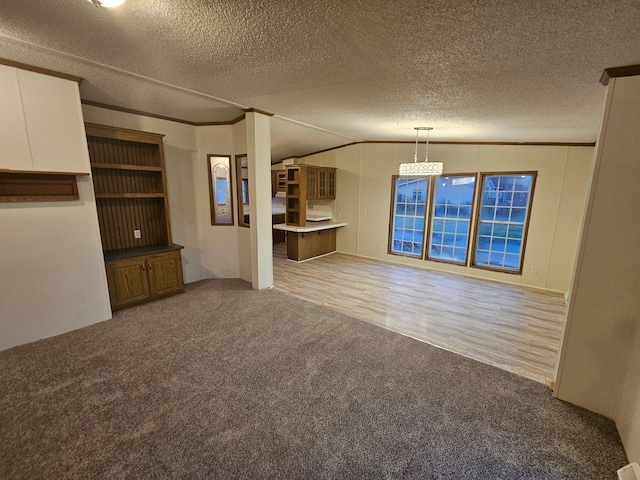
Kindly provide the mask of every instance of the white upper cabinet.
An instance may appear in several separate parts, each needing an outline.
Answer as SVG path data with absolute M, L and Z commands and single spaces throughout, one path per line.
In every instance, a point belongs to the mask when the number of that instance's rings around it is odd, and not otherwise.
M 4 133 L 0 134 L 0 169 L 5 169 L 26 171 L 88 174 L 90 169 L 78 84 L 73 81 L 12 67 L 0 66 L 0 96 L 3 105 L 8 101 L 9 109 L 1 108 L 0 125 L 10 124 L 14 131 L 11 138 L 5 138 Z
M 16 68 L 0 65 L 0 169 L 27 171 L 33 170 L 33 166 L 25 124 Z

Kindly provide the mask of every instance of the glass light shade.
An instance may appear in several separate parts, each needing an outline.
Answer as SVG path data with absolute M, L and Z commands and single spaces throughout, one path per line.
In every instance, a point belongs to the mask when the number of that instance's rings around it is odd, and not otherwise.
M 123 4 L 126 0 L 97 0 L 97 2 L 101 7 L 110 8 L 114 8 L 119 6 Z M 93 3 L 97 3 L 92 0 L 88 0 Z
M 399 171 L 399 176 L 430 176 L 441 175 L 443 171 L 443 162 L 412 162 L 410 163 L 404 163 L 400 164 Z

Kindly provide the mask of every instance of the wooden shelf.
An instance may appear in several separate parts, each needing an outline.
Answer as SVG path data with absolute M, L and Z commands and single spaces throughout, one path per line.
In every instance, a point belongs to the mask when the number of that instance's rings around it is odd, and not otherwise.
M 10 173 L 0 172 L 0 202 L 39 201 L 54 201 L 79 200 L 76 178 L 72 175 L 58 175 L 34 173 Z
M 153 198 L 164 198 L 165 195 L 162 193 L 111 193 L 107 194 L 95 194 L 96 199 L 105 199 L 126 198 L 130 199 Z
M 97 163 L 91 163 L 91 168 L 98 169 L 106 169 L 127 170 L 142 171 L 157 172 L 162 173 L 163 170 L 162 167 L 144 166 L 121 164 Z

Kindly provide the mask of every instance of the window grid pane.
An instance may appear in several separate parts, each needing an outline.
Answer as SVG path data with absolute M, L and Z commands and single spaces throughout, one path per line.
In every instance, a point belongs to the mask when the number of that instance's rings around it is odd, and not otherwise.
M 491 267 L 511 271 L 518 271 L 520 267 L 522 250 L 522 241 L 526 220 L 530 206 L 531 188 L 533 181 L 533 174 L 524 175 L 488 175 L 483 177 L 482 192 L 476 242 L 473 265 Z
M 422 250 L 424 231 L 424 216 L 425 212 L 428 186 L 426 178 L 396 178 L 394 188 L 394 200 L 391 241 L 391 252 L 401 254 L 422 257 Z
M 432 216 L 431 229 L 429 237 L 428 258 L 437 259 L 454 263 L 465 263 L 468 245 L 468 235 L 475 183 L 475 176 L 449 176 L 436 179 L 434 194 L 434 204 L 432 210 Z M 495 213 L 490 211 L 491 219 Z

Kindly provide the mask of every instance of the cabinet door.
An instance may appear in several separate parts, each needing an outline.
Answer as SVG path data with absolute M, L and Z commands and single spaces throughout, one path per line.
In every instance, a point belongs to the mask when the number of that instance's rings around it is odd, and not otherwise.
M 318 199 L 326 199 L 328 191 L 327 188 L 327 168 L 318 168 L 318 178 L 317 182 L 318 186 Z
M 336 195 L 336 169 L 330 168 L 327 172 L 327 199 L 335 199 Z
M 314 200 L 318 198 L 317 179 L 318 169 L 313 167 L 307 167 L 307 193 L 306 197 L 309 201 L 309 199 Z
M 0 169 L 23 171 L 32 171 L 33 167 L 28 141 L 18 82 L 17 69 L 0 64 Z
M 27 131 L 35 170 L 45 172 L 80 173 L 89 173 L 90 171 L 86 140 L 78 87 L 76 82 L 33 72 L 17 69 Z
M 137 258 L 111 261 L 106 263 L 107 278 L 108 282 L 111 305 L 113 309 L 149 299 L 149 284 L 147 278 L 146 266 L 143 258 Z
M 175 292 L 182 291 L 184 287 L 180 252 L 176 251 L 151 256 L 146 260 L 149 279 L 150 291 L 151 296 L 163 295 Z

